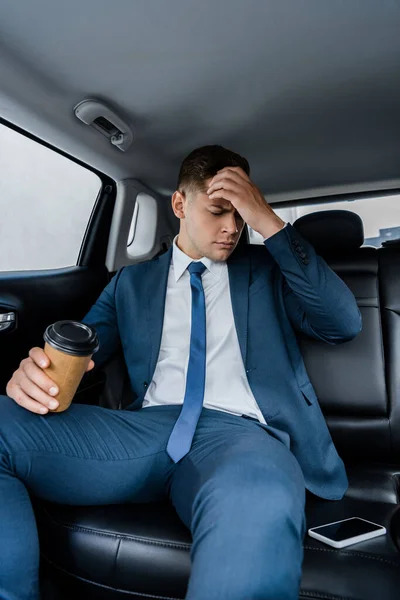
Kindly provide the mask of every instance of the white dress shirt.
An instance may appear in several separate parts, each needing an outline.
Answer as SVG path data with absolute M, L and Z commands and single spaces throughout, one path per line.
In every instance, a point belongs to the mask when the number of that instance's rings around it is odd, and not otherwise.
M 210 409 L 215 409 L 238 415 L 244 414 L 257 419 L 262 423 L 266 422 L 249 386 L 239 346 L 232 308 L 228 275 L 228 268 L 226 262 L 216 262 L 205 257 L 200 260 L 207 267 L 202 276 L 206 310 L 206 376 L 203 406 Z M 174 240 L 168 279 L 162 336 L 159 354 L 153 378 L 147 390 L 142 407 L 159 405 L 182 404 L 184 399 L 190 347 L 191 319 L 191 298 L 190 275 L 187 268 L 193 260 L 176 246 L 177 235 Z

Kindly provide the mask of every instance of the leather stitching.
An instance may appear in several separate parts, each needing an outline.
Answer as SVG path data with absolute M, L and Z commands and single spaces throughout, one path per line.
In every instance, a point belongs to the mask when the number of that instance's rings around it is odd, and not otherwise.
M 110 533 L 91 529 L 85 527 L 66 524 L 61 521 L 57 521 L 50 515 L 46 509 L 43 509 L 48 517 L 55 525 L 60 526 L 73 531 L 84 532 L 97 536 L 113 538 L 116 538 L 138 542 L 149 545 L 159 546 L 169 548 L 173 548 L 185 550 L 190 550 L 192 544 L 186 543 L 180 543 L 166 542 L 158 540 L 152 540 L 138 536 L 115 533 Z
M 150 540 L 147 538 L 142 538 L 137 536 L 115 533 L 100 532 L 93 530 L 87 528 L 67 525 L 63 524 L 63 527 L 67 528 L 67 529 L 79 532 L 84 532 L 88 533 L 92 535 L 103 537 L 116 538 L 133 541 L 141 543 L 148 545 L 152 545 L 169 548 L 173 548 L 186 550 L 190 550 L 191 546 L 190 544 L 180 544 L 168 542 L 164 542 L 157 540 Z
M 302 596 L 303 597 L 312 598 L 319 600 L 357 600 L 356 598 L 352 597 L 353 598 L 341 596 L 322 593 L 310 591 L 301 591 L 300 596 L 300 600 Z
M 370 554 L 360 552 L 346 551 L 341 550 L 338 552 L 337 550 L 304 546 L 304 549 L 309 550 L 321 552 L 327 552 L 331 553 L 358 557 L 377 561 L 382 562 L 399 569 L 400 565 L 400 561 L 396 563 L 382 557 L 377 556 Z
M 148 594 L 141 592 L 133 592 L 128 590 L 124 590 L 117 588 L 98 583 L 82 577 L 73 574 L 66 570 L 61 568 L 50 560 L 45 556 L 45 560 L 56 569 L 66 574 L 70 577 L 84 582 L 97 587 L 114 591 L 115 592 L 120 592 L 126 595 L 144 597 L 151 599 L 160 600 L 182 600 L 182 598 L 160 596 L 156 595 Z
M 394 309 L 389 308 L 387 307 L 383 307 L 383 310 L 391 312 L 397 315 L 398 316 L 400 316 L 400 312 Z

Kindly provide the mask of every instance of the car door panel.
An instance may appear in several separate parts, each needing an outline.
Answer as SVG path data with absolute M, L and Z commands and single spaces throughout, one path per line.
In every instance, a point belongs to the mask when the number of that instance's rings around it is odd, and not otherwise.
M 75 266 L 66 269 L 5 273 L 0 273 L 0 314 L 15 313 L 15 319 L 8 328 L 0 329 L 0 354 L 1 358 L 0 379 L 0 394 L 4 394 L 6 385 L 22 359 L 26 357 L 33 346 L 43 346 L 43 334 L 47 326 L 55 321 L 65 319 L 81 319 L 108 283 L 109 276 L 106 267 L 85 267 Z

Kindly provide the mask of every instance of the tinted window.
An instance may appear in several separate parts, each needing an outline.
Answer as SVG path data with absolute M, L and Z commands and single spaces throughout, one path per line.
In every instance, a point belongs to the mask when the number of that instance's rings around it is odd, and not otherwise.
M 5 126 L 0 125 L 0 271 L 48 269 L 71 266 L 76 264 L 88 221 L 101 186 L 101 180 L 97 175 L 54 151 Z
M 395 239 L 400 239 L 400 194 L 390 196 L 379 197 L 349 201 L 333 202 L 299 206 L 287 208 L 275 208 L 274 211 L 284 220 L 293 224 L 299 217 L 311 213 L 329 210 L 348 210 L 358 214 L 363 221 L 365 238 L 364 245 L 372 245 L 378 247 L 386 240 Z M 259 234 L 249 229 L 250 238 L 252 243 L 262 243 L 263 241 Z

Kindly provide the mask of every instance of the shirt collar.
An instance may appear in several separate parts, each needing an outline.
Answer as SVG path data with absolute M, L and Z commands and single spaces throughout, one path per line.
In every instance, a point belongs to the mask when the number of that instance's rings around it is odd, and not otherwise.
M 178 236 L 177 234 L 173 241 L 172 262 L 174 270 L 174 276 L 176 283 L 186 270 L 191 262 L 202 262 L 206 267 L 215 277 L 219 279 L 223 270 L 226 266 L 226 261 L 213 261 L 205 256 L 199 260 L 195 260 L 190 257 L 179 248 L 176 243 Z

